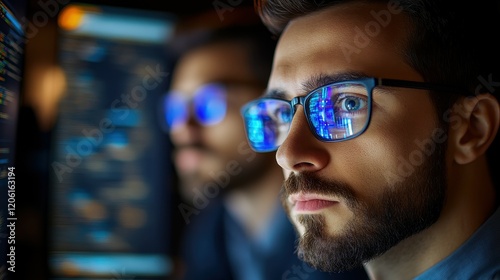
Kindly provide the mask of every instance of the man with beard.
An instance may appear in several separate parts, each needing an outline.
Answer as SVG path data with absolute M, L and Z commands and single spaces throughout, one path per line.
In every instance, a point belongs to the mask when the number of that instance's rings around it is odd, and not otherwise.
M 253 280 L 296 279 L 366 279 L 366 273 L 360 268 L 352 272 L 339 274 L 316 271 L 300 261 L 294 253 L 295 232 L 280 204 L 279 191 L 283 176 L 281 169 L 274 160 L 274 154 L 257 154 L 248 147 L 239 110 L 243 104 L 260 96 L 265 89 L 271 66 L 275 43 L 267 29 L 262 25 L 254 11 L 249 9 L 255 18 L 255 23 L 243 23 L 212 30 L 201 30 L 194 28 L 190 31 L 182 31 L 173 40 L 172 48 L 182 50 L 172 76 L 171 89 L 166 99 L 165 107 L 166 119 L 174 149 L 174 161 L 180 180 L 180 189 L 184 202 L 178 206 L 186 224 L 181 247 L 181 256 L 184 263 L 184 279 L 201 280 L 246 279 Z M 225 17 L 236 16 L 246 10 L 235 10 Z M 248 14 L 238 15 L 245 19 Z
M 247 103 L 242 111 L 249 143 L 254 150 L 263 153 L 277 150 L 276 159 L 285 172 L 286 179 L 282 192 L 282 203 L 299 234 L 298 255 L 314 267 L 328 271 L 343 271 L 363 264 L 371 279 L 500 279 L 500 232 L 499 187 L 494 161 L 498 161 L 498 132 L 500 120 L 498 89 L 500 77 L 497 45 L 485 40 L 496 25 L 498 4 L 484 1 L 465 4 L 433 0 L 405 1 L 340 1 L 258 0 L 256 7 L 264 23 L 279 37 L 267 90 L 263 97 Z

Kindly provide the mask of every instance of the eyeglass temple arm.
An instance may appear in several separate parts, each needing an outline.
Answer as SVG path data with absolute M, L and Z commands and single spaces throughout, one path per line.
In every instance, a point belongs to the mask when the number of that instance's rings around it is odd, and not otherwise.
M 378 85 L 387 86 L 407 88 L 418 89 L 438 91 L 444 92 L 455 93 L 463 93 L 472 94 L 467 91 L 461 88 L 455 87 L 439 84 L 424 82 L 411 81 L 392 79 L 379 78 L 377 81 Z

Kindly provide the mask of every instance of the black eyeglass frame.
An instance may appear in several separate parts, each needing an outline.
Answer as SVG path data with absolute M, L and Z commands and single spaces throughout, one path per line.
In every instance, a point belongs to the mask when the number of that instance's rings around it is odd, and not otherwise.
M 289 103 L 292 109 L 292 121 L 296 111 L 296 105 L 302 105 L 304 108 L 304 113 L 310 129 L 315 138 L 323 142 L 329 143 L 346 141 L 357 137 L 366 131 L 371 121 L 372 105 L 372 100 L 373 90 L 378 86 L 396 87 L 403 88 L 427 90 L 440 92 L 457 93 L 465 93 L 468 95 L 472 95 L 461 88 L 452 86 L 432 83 L 394 79 L 369 77 L 354 79 L 335 82 L 323 85 L 312 90 L 305 95 L 294 97 L 289 101 L 285 99 L 266 97 L 257 99 L 246 104 L 241 109 L 241 114 L 245 117 L 245 111 L 252 105 L 257 102 L 268 99 L 275 100 L 281 100 Z M 325 140 L 316 133 L 316 130 L 309 117 L 307 106 L 312 94 L 325 87 L 329 87 L 344 84 L 346 83 L 356 83 L 364 85 L 367 90 L 368 98 L 367 102 L 368 116 L 365 126 L 358 132 L 343 138 L 329 140 Z M 261 151 L 259 152 L 269 152 L 277 150 L 279 146 L 275 148 Z M 247 139 L 251 142 L 248 136 L 247 134 Z

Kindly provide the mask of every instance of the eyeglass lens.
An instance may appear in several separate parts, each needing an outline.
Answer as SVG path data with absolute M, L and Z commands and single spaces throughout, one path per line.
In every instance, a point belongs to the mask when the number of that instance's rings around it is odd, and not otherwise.
M 217 84 L 208 84 L 197 89 L 193 96 L 192 101 L 183 94 L 176 91 L 172 91 L 168 93 L 164 101 L 164 116 L 169 130 L 173 130 L 187 122 L 190 112 L 190 107 L 191 101 L 193 106 L 193 113 L 197 121 L 202 125 L 207 126 L 214 125 L 222 121 L 225 117 L 227 108 L 226 91 L 224 86 Z
M 354 137 L 365 129 L 369 119 L 369 94 L 367 88 L 363 83 L 349 82 L 342 82 L 324 86 L 310 93 L 302 99 L 297 97 L 298 100 L 302 100 L 307 121 L 315 137 L 322 141 L 331 142 Z M 280 99 L 264 98 L 247 104 L 243 111 L 243 115 L 248 138 L 251 146 L 254 150 L 262 152 L 275 150 L 282 144 L 288 134 L 295 109 L 291 107 L 292 102 Z

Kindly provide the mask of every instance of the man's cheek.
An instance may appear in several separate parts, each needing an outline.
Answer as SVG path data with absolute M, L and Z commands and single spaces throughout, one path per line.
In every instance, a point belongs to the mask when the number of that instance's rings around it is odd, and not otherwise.
M 291 171 L 286 169 L 281 169 L 283 170 L 284 178 L 287 179 L 291 173 Z

